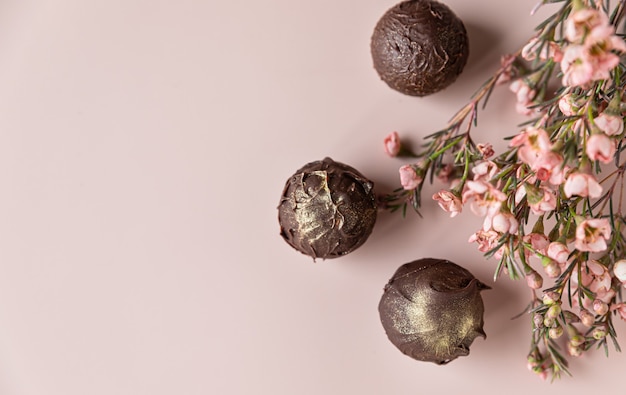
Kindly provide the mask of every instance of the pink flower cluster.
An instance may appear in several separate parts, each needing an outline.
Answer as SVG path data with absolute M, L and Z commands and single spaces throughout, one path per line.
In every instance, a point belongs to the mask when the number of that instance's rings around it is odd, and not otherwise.
M 593 81 L 608 79 L 611 71 L 619 64 L 619 56 L 614 52 L 626 52 L 626 44 L 622 39 L 615 35 L 615 29 L 609 22 L 609 18 L 602 10 L 582 8 L 573 12 L 565 22 L 565 38 L 570 44 L 565 47 L 560 63 L 563 74 L 562 82 L 563 86 L 585 86 Z
M 612 278 L 611 274 L 606 266 L 595 260 L 590 260 L 583 263 L 579 272 L 573 273 L 571 280 L 572 285 L 570 289 L 572 304 L 580 309 L 581 313 L 581 321 L 586 326 L 592 326 L 596 315 L 604 315 L 609 311 L 609 307 L 615 295 L 615 290 L 612 289 Z M 582 287 L 587 290 L 592 292 L 593 295 L 582 291 Z

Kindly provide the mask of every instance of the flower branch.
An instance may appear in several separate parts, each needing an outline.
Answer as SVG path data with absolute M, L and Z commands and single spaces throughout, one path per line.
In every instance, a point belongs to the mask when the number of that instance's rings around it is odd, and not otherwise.
M 506 273 L 511 279 L 524 278 L 531 294 L 528 310 L 532 329 L 528 368 L 544 378 L 569 374 L 568 360 L 596 348 L 619 350 L 613 320 L 616 316 L 626 320 L 626 305 L 619 290 L 626 284 L 626 220 L 622 211 L 625 164 L 621 160 L 625 144 L 624 119 L 626 104 L 622 100 L 626 86 L 622 76 L 626 70 L 622 61 L 626 52 L 626 40 L 616 32 L 626 18 L 626 0 L 619 1 L 612 8 L 609 1 L 545 0 L 538 4 L 561 3 L 560 7 L 536 28 L 534 36 L 518 51 L 502 58 L 500 67 L 450 120 L 445 128 L 428 136 L 422 150 L 413 155 L 419 162 L 400 167 L 401 187 L 383 198 L 388 209 L 406 211 L 409 206 L 419 212 L 423 182 L 437 179 L 449 185 L 432 197 L 452 218 L 466 208 L 483 219 L 482 227 L 469 236 L 469 242 L 477 244 L 478 250 L 497 261 L 494 278 Z M 477 144 L 470 133 L 478 124 L 478 112 L 486 105 L 493 89 L 506 83 L 515 96 L 515 110 L 530 119 L 512 136 L 508 137 L 508 148 L 496 156 L 490 142 Z M 400 139 L 395 135 L 395 145 L 387 153 L 402 152 Z

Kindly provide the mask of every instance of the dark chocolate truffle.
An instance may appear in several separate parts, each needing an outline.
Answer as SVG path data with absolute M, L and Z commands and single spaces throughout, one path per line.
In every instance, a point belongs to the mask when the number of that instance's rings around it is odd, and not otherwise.
M 483 327 L 483 317 L 484 307 L 480 292 L 489 288 L 478 280 L 467 270 L 452 262 L 440 259 L 426 258 L 407 263 L 399 268 L 385 287 L 379 306 L 380 317 L 389 340 L 403 353 L 417 360 L 445 364 L 459 357 L 468 355 L 470 345 L 477 336 L 486 337 Z
M 280 233 L 286 242 L 299 251 L 314 258 L 334 258 L 348 254 L 363 244 L 372 232 L 377 217 L 377 205 L 372 183 L 356 170 L 349 166 L 327 158 L 323 160 L 310 163 L 301 168 L 286 182 L 278 208 L 278 217 L 281 230 Z
M 463 70 L 469 55 L 469 42 L 465 28 L 461 20 L 445 5 L 433 0 L 408 0 L 400 3 L 388 10 L 377 23 L 371 41 L 371 51 L 374 67 L 383 81 L 393 89 L 405 94 L 415 96 L 425 96 L 444 89 L 454 82 Z

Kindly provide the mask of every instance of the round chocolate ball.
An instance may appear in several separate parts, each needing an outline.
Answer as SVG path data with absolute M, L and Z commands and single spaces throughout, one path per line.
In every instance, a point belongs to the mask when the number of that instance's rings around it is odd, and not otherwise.
M 461 20 L 445 5 L 433 0 L 411 0 L 401 2 L 387 11 L 377 23 L 371 39 L 371 50 L 374 66 L 381 79 L 393 89 L 405 94 L 415 96 L 425 96 L 444 89 L 454 82 L 463 70 L 469 55 L 469 42 L 465 28 Z
M 483 327 L 483 319 L 484 307 L 480 292 L 489 288 L 474 277 L 470 272 L 458 265 L 447 260 L 427 258 L 407 263 L 399 268 L 385 287 L 379 306 L 380 318 L 389 340 L 403 353 L 417 360 L 445 364 L 459 357 L 468 355 L 470 346 L 477 336 L 486 337 Z
M 377 203 L 373 190 L 373 183 L 352 167 L 335 161 L 330 158 L 326 158 L 321 161 L 315 161 L 304 166 L 288 179 L 284 188 L 278 209 L 278 217 L 281 235 L 287 243 L 297 250 L 314 258 L 334 258 L 348 254 L 363 244 L 372 232 L 377 217 Z

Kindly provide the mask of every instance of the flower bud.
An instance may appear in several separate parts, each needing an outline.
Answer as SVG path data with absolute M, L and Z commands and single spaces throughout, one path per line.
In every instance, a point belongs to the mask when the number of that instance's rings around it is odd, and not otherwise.
M 388 156 L 393 157 L 397 156 L 401 150 L 401 144 L 400 140 L 399 135 L 396 131 L 393 131 L 384 138 L 384 150 Z
M 545 293 L 544 294 L 542 300 L 545 305 L 551 305 L 559 301 L 561 296 L 560 293 L 554 291 L 550 291 Z
M 586 340 L 585 337 L 579 334 L 575 335 L 570 338 L 570 343 L 575 346 L 580 346 L 584 344 Z
M 400 179 L 402 187 L 406 190 L 412 190 L 417 188 L 423 181 L 423 177 L 419 168 L 413 165 L 404 165 L 399 168 Z
M 544 317 L 543 324 L 545 327 L 550 328 L 554 326 L 556 322 L 556 319 L 551 317 L 546 317 L 548 316 Z
M 595 322 L 595 315 L 585 309 L 581 309 L 580 316 L 581 323 L 587 327 L 592 327 Z
M 525 276 L 528 287 L 532 289 L 539 289 L 542 287 L 543 283 L 543 279 L 540 274 L 533 270 L 533 271 L 528 274 Z
M 609 311 L 609 307 L 606 303 L 599 299 L 595 299 L 593 302 L 593 310 L 599 315 L 604 315 Z
M 564 332 L 563 327 L 559 326 L 551 328 L 550 328 L 548 333 L 550 338 L 552 339 L 556 339 L 560 338 L 563 334 Z
M 533 316 L 533 322 L 536 328 L 542 328 L 544 325 L 544 319 L 543 315 L 539 313 L 535 313 Z
M 572 342 L 568 342 L 567 345 L 567 350 L 569 355 L 573 357 L 577 357 L 581 356 L 583 352 L 583 348 L 578 345 L 573 344 Z
M 595 328 L 594 328 L 591 334 L 594 339 L 599 340 L 600 340 L 606 337 L 607 335 L 607 333 L 606 328 L 602 327 L 597 327 Z
M 556 318 L 560 315 L 561 311 L 561 306 L 558 304 L 553 304 L 553 305 L 549 307 L 546 313 L 546 317 L 555 318 Z
M 561 273 L 561 269 L 559 265 L 556 261 L 550 259 L 544 266 L 544 270 L 548 276 L 548 277 L 553 278 L 557 278 Z

